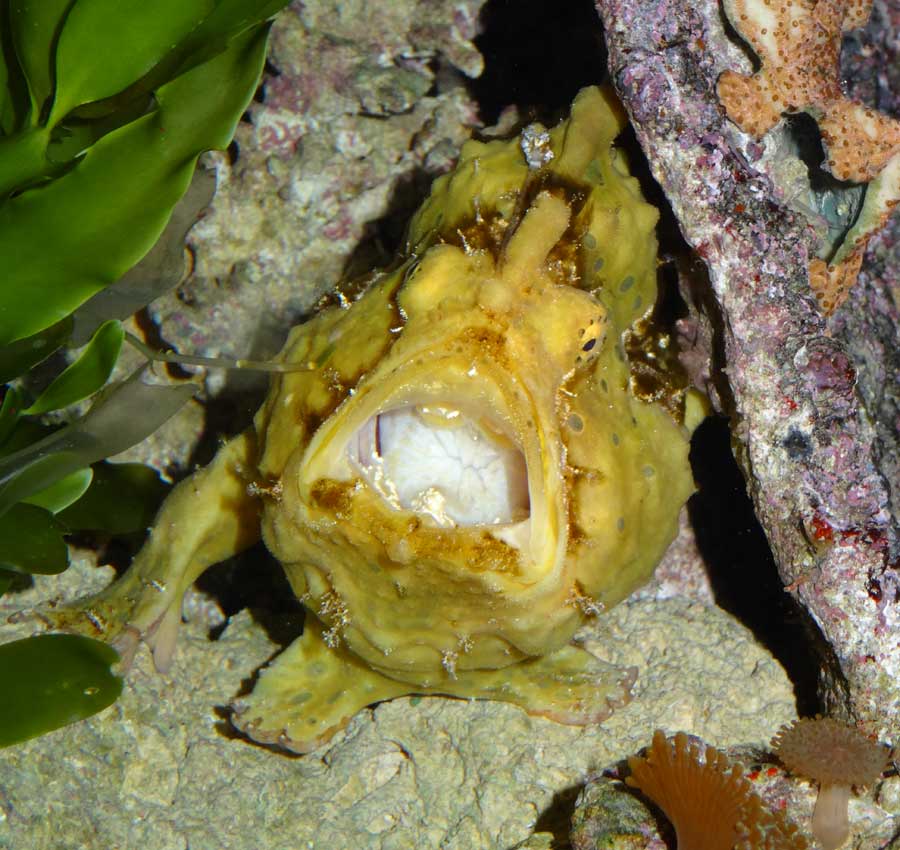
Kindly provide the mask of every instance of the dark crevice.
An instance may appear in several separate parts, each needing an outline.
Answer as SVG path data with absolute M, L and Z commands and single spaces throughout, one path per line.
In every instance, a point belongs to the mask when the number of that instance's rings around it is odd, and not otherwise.
M 734 459 L 727 420 L 722 417 L 709 418 L 696 430 L 691 449 L 691 461 L 698 490 L 688 503 L 689 514 L 712 584 L 716 603 L 750 629 L 756 638 L 782 664 L 794 686 L 798 712 L 802 715 L 815 714 L 820 708 L 817 691 L 820 662 L 813 650 L 813 626 L 806 615 L 784 588 L 765 535 L 757 519 L 740 470 Z
M 143 337 L 144 342 L 151 348 L 157 351 L 166 351 L 171 348 L 164 339 L 158 326 L 152 317 L 148 308 L 144 307 L 134 314 L 134 322 Z M 177 381 L 182 381 L 191 379 L 191 373 L 178 363 L 166 362 L 162 367 L 170 379 Z
M 225 440 L 235 436 L 252 424 L 253 417 L 265 398 L 267 387 L 265 374 L 248 371 L 229 370 L 224 386 L 214 398 L 207 399 L 204 404 L 205 424 L 202 437 L 193 452 L 187 465 L 188 470 L 198 468 L 211 462 Z
M 843 184 L 822 168 L 825 158 L 821 134 L 817 122 L 807 113 L 794 113 L 785 117 L 786 131 L 796 154 L 803 162 L 806 167 L 811 187 L 815 192 L 832 191 L 840 188 Z
M 534 833 L 548 833 L 553 836 L 551 850 L 567 850 L 571 846 L 569 842 L 569 834 L 577 800 L 583 786 L 579 784 L 570 786 L 555 793 L 550 804 L 540 814 L 534 826 Z
M 785 117 L 784 132 L 789 144 L 789 150 L 801 160 L 806 168 L 810 189 L 808 201 L 801 197 L 796 200 L 802 204 L 807 204 L 827 222 L 828 227 L 826 252 L 829 256 L 843 240 L 856 218 L 864 199 L 866 186 L 840 181 L 824 168 L 826 156 L 818 123 L 807 113 L 796 113 Z
M 282 647 L 286 646 L 302 633 L 304 614 L 302 605 L 294 594 L 281 566 L 261 543 L 244 552 L 207 570 L 196 582 L 197 589 L 215 599 L 227 619 L 245 608 L 249 609 L 254 620 L 262 626 L 270 640 Z M 210 637 L 216 640 L 225 628 L 225 624 L 212 628 Z
M 754 73 L 760 70 L 762 64 L 760 58 L 749 43 L 743 36 L 734 26 L 725 11 L 724 2 L 720 2 L 718 12 L 720 24 L 729 41 L 743 52 L 746 59 L 750 64 Z
M 580 88 L 601 82 L 606 78 L 606 53 L 601 22 L 591 0 L 568 0 L 564 3 L 547 0 L 489 0 L 483 8 L 480 16 L 481 32 L 474 42 L 484 57 L 485 69 L 481 76 L 468 83 L 470 94 L 479 102 L 480 116 L 486 125 L 494 124 L 505 107 L 515 104 L 524 118 L 551 124 L 563 116 Z
M 382 217 L 367 223 L 365 232 L 345 262 L 341 274 L 341 280 L 350 284 L 354 281 L 367 275 L 374 270 L 390 267 L 402 245 L 409 221 L 428 194 L 433 176 L 421 168 L 413 170 L 395 182 L 386 205 L 387 211 Z

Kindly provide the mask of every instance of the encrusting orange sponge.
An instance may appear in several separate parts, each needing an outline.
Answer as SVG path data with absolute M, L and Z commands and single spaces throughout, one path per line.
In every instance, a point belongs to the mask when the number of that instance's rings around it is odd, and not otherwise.
M 873 0 L 723 0 L 729 21 L 759 56 L 761 68 L 750 76 L 727 70 L 718 78 L 718 93 L 730 119 L 744 131 L 758 138 L 777 124 L 784 113 L 807 112 L 818 122 L 826 152 L 826 167 L 838 180 L 870 184 L 866 198 L 855 224 L 829 262 L 817 258 L 810 261 L 809 282 L 827 315 L 843 303 L 857 276 L 865 246 L 872 234 L 883 226 L 894 205 L 900 200 L 900 122 L 845 96 L 840 85 L 840 50 L 842 33 L 866 24 Z
M 805 850 L 809 842 L 782 813 L 772 813 L 762 802 L 738 765 L 733 765 L 721 751 L 691 739 L 681 731 L 669 740 L 662 731 L 657 730 L 645 757 L 629 757 L 628 763 L 631 773 L 625 780 L 627 784 L 638 789 L 661 809 L 675 827 L 678 850 Z

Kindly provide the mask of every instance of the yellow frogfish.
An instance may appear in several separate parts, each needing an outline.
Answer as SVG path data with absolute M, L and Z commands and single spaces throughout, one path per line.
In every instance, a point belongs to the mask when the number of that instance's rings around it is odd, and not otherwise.
M 179 484 L 164 503 L 146 544 L 125 576 L 103 593 L 55 616 L 58 625 L 92 622 L 106 638 L 139 636 L 152 647 L 158 666 L 165 667 L 173 651 L 183 593 L 204 570 L 263 538 L 308 611 L 303 634 L 261 672 L 254 691 L 235 705 L 235 724 L 253 738 L 305 753 L 322 743 L 366 705 L 407 694 L 436 694 L 507 701 L 569 725 L 595 723 L 628 698 L 633 673 L 612 668 L 572 641 L 577 629 L 645 583 L 676 533 L 678 513 L 693 489 L 687 449 L 698 406 L 661 370 L 650 393 L 632 358 L 657 297 L 656 209 L 645 201 L 615 141 L 626 121 L 611 92 L 589 87 L 577 96 L 568 119 L 549 132 L 535 124 L 513 141 L 466 142 L 454 171 L 440 177 L 410 223 L 404 247 L 392 267 L 366 277 L 357 294 L 293 329 L 279 359 L 299 368 L 276 376 L 252 427 L 223 447 L 211 464 Z

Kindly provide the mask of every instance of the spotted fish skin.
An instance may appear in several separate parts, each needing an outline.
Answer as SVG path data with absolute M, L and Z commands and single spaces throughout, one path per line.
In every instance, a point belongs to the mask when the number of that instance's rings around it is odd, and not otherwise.
M 391 268 L 367 277 L 346 299 L 293 330 L 280 358 L 301 368 L 276 376 L 252 429 L 224 448 L 212 465 L 178 486 L 164 506 L 150 541 L 124 580 L 125 591 L 94 601 L 109 619 L 123 619 L 165 659 L 171 654 L 179 596 L 201 571 L 261 535 L 310 613 L 304 634 L 261 673 L 253 694 L 235 703 L 237 725 L 255 738 L 305 752 L 323 743 L 366 704 L 414 692 L 506 700 L 565 723 L 596 723 L 629 698 L 635 671 L 615 670 L 570 642 L 577 628 L 646 582 L 676 532 L 678 513 L 693 489 L 687 451 L 694 415 L 684 415 L 684 382 L 659 372 L 649 393 L 631 358 L 656 299 L 656 209 L 646 202 L 614 141 L 626 122 L 612 94 L 592 87 L 578 94 L 570 118 L 549 132 L 534 126 L 512 141 L 467 142 L 456 169 L 435 181 L 431 194 L 410 222 L 406 243 Z

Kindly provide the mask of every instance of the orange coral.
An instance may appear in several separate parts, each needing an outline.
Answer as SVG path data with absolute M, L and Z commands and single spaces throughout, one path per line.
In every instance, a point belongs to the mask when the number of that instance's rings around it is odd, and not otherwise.
M 867 241 L 883 225 L 900 196 L 900 122 L 846 97 L 839 86 L 841 33 L 866 24 L 873 0 L 724 0 L 727 17 L 760 58 L 762 68 L 750 76 L 727 70 L 719 77 L 718 94 L 730 118 L 743 130 L 759 138 L 779 122 L 783 113 L 806 111 L 817 120 L 826 150 L 826 167 L 838 180 L 878 183 L 871 186 L 858 221 L 828 265 L 819 258 L 810 262 L 810 283 L 826 313 L 830 313 L 844 301 L 856 277 Z
M 864 25 L 869 15 L 872 0 L 726 0 L 725 5 L 729 18 L 761 59 L 762 68 L 750 77 L 726 70 L 719 79 L 718 94 L 730 118 L 747 132 L 759 137 L 773 127 L 785 112 L 811 111 L 815 113 L 828 153 L 828 168 L 839 179 L 865 183 L 876 176 L 900 147 L 900 123 L 844 96 L 840 86 L 840 36 L 842 32 Z
M 714 747 L 701 745 L 680 731 L 670 740 L 658 729 L 645 757 L 629 757 L 628 762 L 631 773 L 625 783 L 640 790 L 664 812 L 675 828 L 679 850 L 807 850 L 807 841 L 782 814 L 769 811 L 753 791 L 740 766 L 731 764 L 725 755 Z

